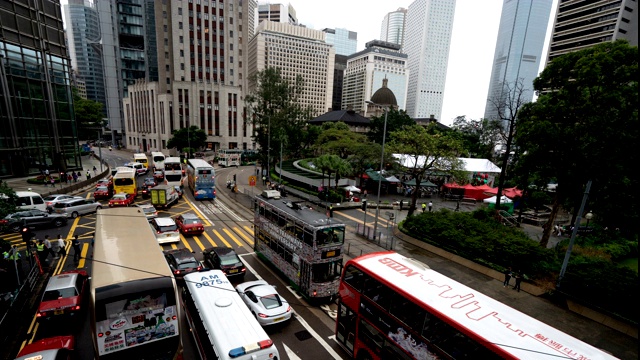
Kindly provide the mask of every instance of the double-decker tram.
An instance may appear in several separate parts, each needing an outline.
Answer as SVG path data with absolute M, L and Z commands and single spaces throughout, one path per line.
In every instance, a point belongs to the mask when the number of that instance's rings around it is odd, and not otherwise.
M 215 199 L 216 195 L 215 186 L 215 171 L 212 165 L 202 159 L 189 159 L 187 163 L 187 178 L 188 184 L 196 200 L 209 199 Z
M 180 337 L 180 310 L 178 293 L 173 275 L 160 249 L 155 236 L 144 213 L 139 208 L 116 208 L 98 210 L 97 215 L 90 291 L 92 335 L 97 358 L 102 359 L 152 359 L 173 360 L 182 356 L 182 345 Z
M 300 204 L 303 202 L 291 202 L 278 199 L 267 199 L 257 195 L 254 199 L 254 214 L 255 234 L 254 249 L 258 256 L 275 266 L 290 282 L 292 286 L 308 299 L 320 301 L 333 299 L 338 293 L 339 278 L 342 267 L 343 248 L 345 233 L 345 224 Z
M 218 151 L 218 164 L 225 167 L 234 166 L 239 166 L 241 163 L 241 157 L 243 153 L 243 149 L 222 149 Z
M 341 275 L 337 318 L 335 334 L 337 342 L 356 359 L 477 359 L 614 359 L 614 357 L 602 351 L 437 272 L 420 262 L 391 251 L 385 251 L 360 256 L 347 262 Z

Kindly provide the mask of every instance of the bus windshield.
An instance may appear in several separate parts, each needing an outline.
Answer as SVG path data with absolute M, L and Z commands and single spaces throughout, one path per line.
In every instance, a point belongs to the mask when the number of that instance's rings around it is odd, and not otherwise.
M 113 180 L 115 186 L 125 186 L 132 185 L 134 184 L 134 180 L 131 178 L 116 178 Z

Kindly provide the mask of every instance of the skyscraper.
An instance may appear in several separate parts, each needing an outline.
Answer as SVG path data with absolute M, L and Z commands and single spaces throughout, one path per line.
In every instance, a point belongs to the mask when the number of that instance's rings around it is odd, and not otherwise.
M 511 101 L 515 103 L 517 97 L 519 102 L 530 102 L 533 98 L 533 80 L 537 77 L 553 0 L 504 0 L 495 50 L 492 71 L 484 115 L 488 119 L 499 119 L 506 101 Z M 511 91 L 511 96 L 507 95 Z
M 598 1 L 564 0 L 558 2 L 557 12 L 550 43 L 547 62 L 552 60 L 556 57 L 570 52 L 584 49 L 603 42 L 610 42 L 620 39 L 627 39 L 632 46 L 638 46 L 638 6 L 636 0 L 610 0 Z
M 295 10 L 292 5 L 273 4 L 266 2 L 262 2 L 258 4 L 257 12 L 258 10 L 258 23 L 266 20 L 274 22 L 288 23 L 290 24 L 297 25 L 298 21 Z M 256 27 L 259 24 L 255 24 Z
M 442 109 L 452 29 L 456 3 L 455 0 L 416 0 L 408 7 L 404 40 L 403 52 L 408 55 L 408 65 L 410 73 L 407 92 L 406 109 L 408 115 L 414 118 L 427 118 L 434 114 L 436 119 L 440 119 Z
M 407 9 L 403 8 L 398 8 L 396 11 L 390 12 L 385 16 L 382 22 L 380 40 L 387 42 L 394 43 L 403 46 L 404 44 L 404 39 L 405 23 L 406 19 Z
M 325 41 L 329 44 L 334 45 L 336 55 L 342 55 L 349 56 L 357 51 L 357 32 L 350 31 L 346 29 L 340 28 L 332 29 L 326 28 L 322 30 L 325 34 Z
M 73 115 L 71 84 L 71 67 L 67 52 L 60 6 L 58 2 L 50 1 L 18 1 L 8 0 L 0 4 L 0 18 L 2 28 L 0 32 L 0 176 L 5 177 L 38 174 L 45 169 L 54 170 L 81 169 L 81 163 L 76 132 L 76 122 Z

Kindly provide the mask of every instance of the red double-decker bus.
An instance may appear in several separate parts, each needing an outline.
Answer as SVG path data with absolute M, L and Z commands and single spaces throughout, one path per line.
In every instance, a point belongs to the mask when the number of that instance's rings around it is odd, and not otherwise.
M 581 341 L 439 273 L 420 262 L 391 251 L 368 254 L 348 261 L 341 276 L 339 288 L 339 307 L 335 333 L 337 342 L 356 359 L 561 359 L 616 359 L 607 353 Z

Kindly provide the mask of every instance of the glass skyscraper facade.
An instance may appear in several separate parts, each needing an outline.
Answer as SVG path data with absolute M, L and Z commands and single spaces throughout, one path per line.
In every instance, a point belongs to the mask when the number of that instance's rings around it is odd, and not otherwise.
M 51 1 L 30 1 L 12 0 L 0 2 L 0 113 L 0 177 L 14 177 L 38 174 L 46 168 L 53 171 L 81 168 L 70 81 L 71 66 L 66 49 L 61 11 L 59 3 Z
M 325 41 L 329 44 L 334 45 L 336 55 L 340 55 L 349 56 L 357 51 L 357 32 L 349 31 L 349 30 L 340 28 L 334 29 L 325 28 L 323 31 L 326 35 L 325 36 Z

